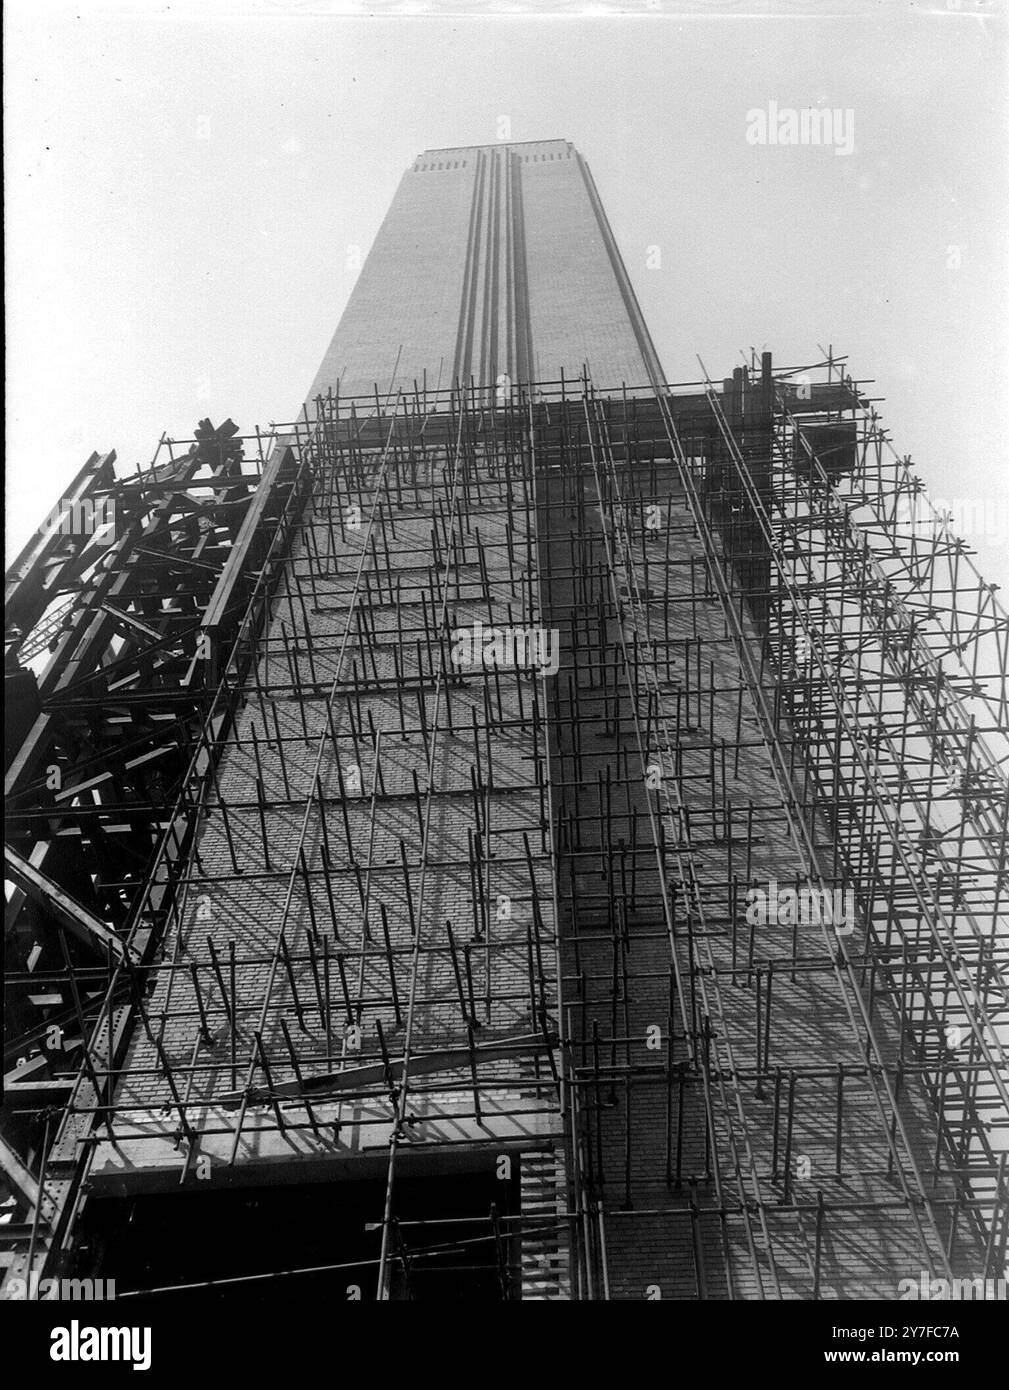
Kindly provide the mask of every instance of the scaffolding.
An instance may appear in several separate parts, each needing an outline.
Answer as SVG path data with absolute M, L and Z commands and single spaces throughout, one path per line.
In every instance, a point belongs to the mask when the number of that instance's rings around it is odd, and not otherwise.
M 266 436 L 212 435 L 233 474 L 254 439 L 257 492 L 243 491 L 227 540 L 182 495 L 174 454 L 137 485 L 101 480 L 123 503 L 141 488 L 97 593 L 114 665 L 129 660 L 130 721 L 147 720 L 136 757 L 154 754 L 149 718 L 167 699 L 158 650 L 200 673 L 199 694 L 171 724 L 174 774 L 156 794 L 122 783 L 123 717 L 104 648 L 85 672 L 116 742 L 75 767 L 54 800 L 44 776 L 73 698 L 47 704 L 56 657 L 37 674 L 50 742 L 21 728 L 9 770 L 8 873 L 21 895 L 7 911 L 19 949 L 7 986 L 37 1012 L 8 1045 L 23 1061 L 7 1091 L 5 1169 L 15 1206 L 6 1276 L 78 1266 L 104 1198 L 343 1178 L 370 1183 L 365 1238 L 325 1268 L 360 1297 L 429 1298 L 460 1276 L 501 1298 L 893 1298 L 900 1279 L 1002 1276 L 1007 1241 L 1006 878 L 1007 615 L 887 438 L 863 387 L 830 352 L 814 366 L 774 372 L 769 354 L 725 379 L 599 391 L 588 376 L 530 387 L 330 395 Z M 90 617 L 67 604 L 78 571 L 41 590 L 51 557 L 28 554 L 8 590 L 8 678 L 23 682 L 46 647 L 76 651 Z M 184 644 L 158 608 L 167 554 L 206 580 L 188 599 Z M 469 1210 L 415 1195 L 434 1175 L 482 1175 Z M 149 542 L 153 505 L 187 519 L 186 545 Z M 210 457 L 207 431 L 185 445 L 193 478 Z M 246 1283 L 320 1271 L 273 1267 L 268 1260 Z M 106 844 L 125 820 L 133 829 L 130 858 Z M 191 546 L 194 535 L 219 539 L 212 567 Z

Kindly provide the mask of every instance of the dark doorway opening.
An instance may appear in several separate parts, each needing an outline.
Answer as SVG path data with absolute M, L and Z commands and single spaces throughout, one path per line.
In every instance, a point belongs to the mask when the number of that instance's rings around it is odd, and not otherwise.
M 78 1250 L 90 1273 L 115 1281 L 117 1294 L 142 1293 L 146 1298 L 183 1303 L 190 1299 L 266 1303 L 290 1295 L 339 1301 L 376 1298 L 385 1189 L 383 1178 L 184 1192 L 91 1200 L 84 1218 Z M 512 1179 L 498 1180 L 493 1169 L 436 1176 L 406 1176 L 396 1179 L 390 1249 L 390 1297 L 395 1300 L 442 1302 L 498 1301 L 520 1297 L 518 1221 L 519 1191 L 517 1165 Z

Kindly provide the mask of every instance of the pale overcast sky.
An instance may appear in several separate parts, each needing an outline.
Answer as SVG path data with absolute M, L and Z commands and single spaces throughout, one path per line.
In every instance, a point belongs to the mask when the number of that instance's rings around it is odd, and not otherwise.
M 645 0 L 618 16 L 605 7 L 506 5 L 513 15 L 404 13 L 447 7 L 390 4 L 384 17 L 334 13 L 352 5 L 72 5 L 10 0 L 6 8 L 8 415 L 8 545 L 18 548 L 92 450 L 116 448 L 123 471 L 150 459 L 160 433 L 187 436 L 199 417 L 232 417 L 244 428 L 292 416 L 310 383 L 355 280 L 354 247 L 367 251 L 404 169 L 422 148 L 495 141 L 504 115 L 515 139 L 569 138 L 589 161 L 669 379 L 695 379 L 698 352 L 716 378 L 740 363 L 739 348 L 770 346 L 780 364 L 813 360 L 819 342 L 847 352 L 855 375 L 874 378 L 893 437 L 939 498 L 992 497 L 1003 506 L 1004 534 L 977 541 L 982 569 L 1009 588 L 1009 481 L 1005 464 L 1009 327 L 1009 96 L 1006 5 L 878 3 L 678 6 Z M 854 148 L 753 145 L 746 140 L 747 112 L 778 107 L 828 107 L 852 113 Z M 649 267 L 648 248 L 658 246 L 662 265 Z

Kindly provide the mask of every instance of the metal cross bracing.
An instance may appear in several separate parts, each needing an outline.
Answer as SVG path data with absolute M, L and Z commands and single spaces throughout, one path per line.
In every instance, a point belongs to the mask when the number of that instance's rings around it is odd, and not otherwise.
M 90 1195 L 379 1173 L 385 1198 L 365 1215 L 374 1245 L 331 1269 L 377 1298 L 413 1296 L 423 1279 L 489 1262 L 503 1297 L 662 1298 L 892 1297 L 901 1277 L 1001 1274 L 1005 1258 L 1005 619 L 988 586 L 972 588 L 969 555 L 943 528 L 901 536 L 912 479 L 907 460 L 884 460 L 885 436 L 860 388 L 829 355 L 822 367 L 773 373 L 769 357 L 729 379 L 601 392 L 585 377 L 514 392 L 421 390 L 319 402 L 273 446 L 299 483 L 232 643 L 215 642 L 216 689 L 166 834 L 122 934 L 133 942 L 89 981 L 104 1026 L 97 1026 L 42 1170 L 19 1175 L 63 1204 L 54 1228 L 68 1254 Z M 519 1170 L 522 1190 L 464 1216 L 416 1218 L 404 1195 L 415 1175 L 499 1164 Z M 789 887 L 813 909 L 754 914 Z M 215 590 L 203 621 L 214 630 L 228 597 Z M 255 1278 L 307 1273 L 268 1265 Z
M 5 1279 L 49 1258 L 67 1211 L 65 1200 L 73 1186 L 51 1148 L 79 1071 L 81 1092 L 108 1099 L 111 1042 L 126 1014 L 116 969 L 139 917 L 147 872 L 160 844 L 169 877 L 187 853 L 184 777 L 217 683 L 213 670 L 216 647 L 232 635 L 252 584 L 248 568 L 278 543 L 296 488 L 285 460 L 267 468 L 261 447 L 248 452 L 230 420 L 216 429 L 205 420 L 178 455 L 173 441 L 163 438 L 151 466 L 117 479 L 113 454 L 91 457 L 7 573 L 5 603 L 6 750 L 5 1075 L 2 1151 L 9 1220 L 2 1229 Z M 135 935 L 137 957 L 143 957 L 149 921 Z M 214 596 L 221 605 L 210 628 L 206 618 Z

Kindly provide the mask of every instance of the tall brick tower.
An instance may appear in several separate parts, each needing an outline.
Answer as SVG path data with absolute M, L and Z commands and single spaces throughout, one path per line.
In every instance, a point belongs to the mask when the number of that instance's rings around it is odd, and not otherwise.
M 661 379 L 661 369 L 586 162 L 568 141 L 541 142 L 425 151 L 405 174 L 312 387 L 312 398 L 339 383 L 345 395 L 418 383 L 429 390 L 474 382 L 483 388 L 506 377 L 515 384 L 579 378 L 587 364 L 594 382 L 639 387 Z
M 145 1297 L 270 1297 L 279 1280 L 345 1300 L 895 1298 L 905 1280 L 995 1279 L 1004 1271 L 1007 1224 L 1006 869 L 1009 619 L 940 524 L 841 359 L 777 370 L 768 353 L 719 381 L 666 382 L 585 160 L 565 140 L 425 151 L 405 175 L 298 419 L 263 435 L 204 421 L 188 446 L 125 481 L 95 454 L 8 575 L 8 1069 L 2 1154 L 13 1220 L 2 1291 L 19 1298 L 31 1276 L 91 1272 Z

